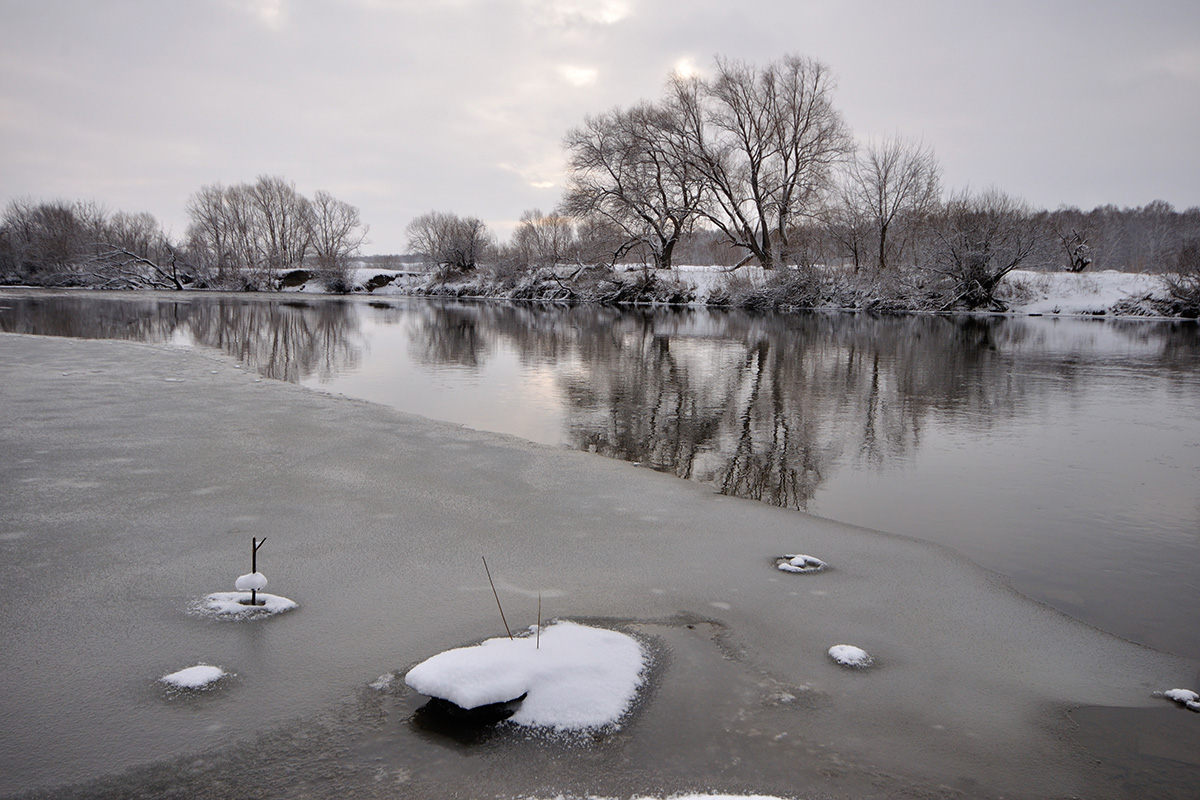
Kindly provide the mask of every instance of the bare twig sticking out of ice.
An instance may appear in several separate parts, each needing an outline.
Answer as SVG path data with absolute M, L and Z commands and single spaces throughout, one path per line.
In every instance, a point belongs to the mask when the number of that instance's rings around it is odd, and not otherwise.
M 833 660 L 842 666 L 856 668 L 864 668 L 872 666 L 874 659 L 864 650 L 855 646 L 843 644 L 839 644 L 830 648 L 828 654 Z
M 251 594 L 250 605 L 258 605 L 257 596 L 257 591 L 266 587 L 266 578 L 257 569 L 257 552 L 265 542 L 266 537 L 260 542 L 256 537 L 252 537 L 252 569 L 250 574 L 239 577 L 234 587 L 240 590 L 249 590 Z
M 214 683 L 229 674 L 219 667 L 202 664 L 194 666 L 171 673 L 160 678 L 160 682 L 167 684 L 176 688 L 187 689 L 204 689 L 209 687 Z
M 443 651 L 412 668 L 405 676 L 406 684 L 421 694 L 446 700 L 465 710 L 506 702 L 527 695 L 510 720 L 520 725 L 551 728 L 557 731 L 576 731 L 616 726 L 632 703 L 642 684 L 647 655 L 634 638 L 616 631 L 560 621 L 546 627 L 540 636 L 541 648 L 533 636 L 490 639 L 479 645 Z
M 811 556 L 802 554 L 786 555 L 777 559 L 776 564 L 777 568 L 782 571 L 801 574 L 821 572 L 827 569 L 827 564 L 821 560 Z
M 1200 694 L 1191 690 L 1175 688 L 1154 695 L 1164 697 L 1195 712 L 1200 712 Z
M 486 562 L 486 557 L 482 557 L 485 570 L 500 612 L 501 617 L 509 639 L 514 639 L 505 617 L 502 606 L 499 599 L 497 591 Z

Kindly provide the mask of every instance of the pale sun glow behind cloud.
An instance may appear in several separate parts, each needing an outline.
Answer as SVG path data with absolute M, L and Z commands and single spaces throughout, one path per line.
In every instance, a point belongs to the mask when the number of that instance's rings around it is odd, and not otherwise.
M 674 75 L 680 78 L 685 79 L 696 77 L 701 73 L 696 65 L 694 57 L 684 57 L 675 62 L 673 69 Z
M 582 67 L 570 65 L 564 65 L 559 67 L 559 75 L 568 83 L 577 87 L 582 87 L 595 83 L 598 77 L 598 70 L 594 68 Z

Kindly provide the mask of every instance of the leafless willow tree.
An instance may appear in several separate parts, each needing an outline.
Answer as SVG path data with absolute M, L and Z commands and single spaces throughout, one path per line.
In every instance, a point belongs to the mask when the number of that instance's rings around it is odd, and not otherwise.
M 1163 278 L 1169 294 L 1178 305 L 1178 312 L 1183 316 L 1194 318 L 1200 316 L 1200 238 L 1193 238 L 1181 244 L 1174 260 L 1174 270 L 1165 274 Z
M 931 148 L 919 142 L 897 136 L 891 138 L 871 141 L 850 160 L 839 198 L 845 218 L 861 229 L 866 228 L 873 240 L 875 265 L 882 272 L 904 253 L 916 226 L 939 202 L 940 188 L 940 168 Z M 855 262 L 857 266 L 859 253 L 855 247 Z
M 108 212 L 98 203 L 56 201 L 39 203 L 18 199 L 8 205 L 0 221 L 0 272 L 5 278 L 44 285 L 75 285 L 105 288 L 158 288 L 181 289 L 194 281 L 194 271 L 167 237 L 156 218 L 147 213 Z
M 674 248 L 696 219 L 703 189 L 685 151 L 687 145 L 678 122 L 667 106 L 643 103 L 627 110 L 617 109 L 586 119 L 582 126 L 570 130 L 563 141 L 567 152 L 569 178 L 562 208 L 575 217 L 600 217 L 621 231 L 624 238 L 613 255 L 614 261 L 635 248 L 644 248 L 655 268 L 671 268 Z
M 253 184 L 219 185 L 204 186 L 190 197 L 187 206 L 190 222 L 187 233 L 189 251 L 196 264 L 206 272 L 208 284 L 221 287 L 264 288 L 274 285 L 281 272 L 305 266 L 311 256 L 323 281 L 331 288 L 346 288 L 346 271 L 350 258 L 364 241 L 368 227 L 362 222 L 357 208 L 319 190 L 311 201 L 297 191 L 294 183 L 277 176 L 260 176 Z
M 748 251 L 747 262 L 753 257 L 766 269 L 790 263 L 793 254 L 789 236 L 799 218 L 815 214 L 816 206 L 830 183 L 832 169 L 853 149 L 849 131 L 833 104 L 834 81 L 827 67 L 819 61 L 791 54 L 760 69 L 742 62 L 717 59 L 714 79 L 674 77 L 670 85 L 669 109 L 681 128 L 691 169 L 698 174 L 705 194 L 699 215 L 723 234 L 731 245 Z
M 452 213 L 430 212 L 413 219 L 406 228 L 409 251 L 424 256 L 431 265 L 444 274 L 473 271 L 496 245 L 483 220 L 472 217 L 461 217 Z
M 1027 204 L 995 188 L 990 188 L 978 193 L 963 190 L 951 197 L 932 223 L 932 248 L 928 268 L 944 279 L 941 309 L 961 308 L 970 309 L 986 307 L 1004 311 L 1004 305 L 995 296 L 995 291 L 1003 277 L 1035 254 L 1044 229 L 1041 221 Z
M 0 222 L 3 267 L 5 273 L 15 278 L 40 283 L 79 283 L 78 268 L 80 263 L 96 253 L 96 244 L 104 238 L 108 212 L 97 203 L 56 201 L 36 202 L 30 199 L 17 199 L 7 204 Z
M 271 280 L 270 244 L 258 213 L 258 206 L 251 185 L 241 184 L 228 187 L 217 184 L 203 187 L 189 198 L 186 208 L 190 221 L 187 231 L 188 250 L 193 259 L 205 274 L 205 283 L 221 288 L 265 288 Z
M 578 239 L 574 221 L 571 217 L 558 213 L 544 214 L 539 208 L 524 211 L 512 236 L 510 248 L 514 261 L 522 267 L 552 267 L 559 264 L 576 260 L 579 254 Z
M 309 237 L 316 269 L 326 287 L 332 290 L 350 291 L 348 272 L 351 260 L 365 241 L 369 227 L 361 220 L 359 209 L 322 190 L 316 192 L 310 205 L 311 212 L 309 216 L 310 231 Z
M 273 276 L 284 270 L 301 266 L 310 248 L 313 225 L 311 219 L 312 211 L 310 202 L 296 190 L 294 183 L 277 176 L 261 176 L 249 188 L 249 195 L 256 218 L 258 244 L 267 269 Z

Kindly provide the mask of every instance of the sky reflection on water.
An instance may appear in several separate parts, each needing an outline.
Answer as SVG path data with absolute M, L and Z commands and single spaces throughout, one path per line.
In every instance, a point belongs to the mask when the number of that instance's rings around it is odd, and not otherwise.
M 547 309 L 515 305 L 229 296 L 106 296 L 45 293 L 5 297 L 0 330 L 92 338 L 122 338 L 216 349 L 269 377 L 389 405 L 412 413 L 635 462 L 684 478 L 706 481 L 721 491 L 952 546 L 983 565 L 1008 575 L 1021 592 L 1116 634 L 1192 658 L 1200 657 L 1200 588 L 1191 575 L 1200 553 L 1200 345 L 1196 324 L 1172 322 L 807 314 L 766 316 L 700 311 L 620 311 L 605 308 Z

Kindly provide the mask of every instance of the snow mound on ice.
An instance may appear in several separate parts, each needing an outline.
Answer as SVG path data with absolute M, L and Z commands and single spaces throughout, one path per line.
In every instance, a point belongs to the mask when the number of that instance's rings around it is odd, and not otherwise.
M 297 603 L 285 597 L 261 592 L 257 594 L 257 600 L 261 605 L 247 605 L 251 596 L 246 590 L 237 592 L 222 592 L 212 593 L 202 598 L 194 608 L 195 612 L 223 617 L 236 618 L 270 616 L 292 610 L 298 607 Z
M 873 665 L 873 658 L 864 650 L 853 645 L 839 644 L 830 648 L 828 654 L 834 661 L 843 666 L 857 668 L 865 668 Z
M 827 569 L 827 564 L 819 559 L 808 555 L 800 554 L 784 556 L 776 560 L 776 565 L 779 570 L 791 573 L 798 573 L 803 574 L 820 572 Z
M 235 584 L 235 588 L 242 591 L 248 591 L 255 590 L 260 591 L 266 588 L 267 584 L 267 578 L 260 572 L 254 572 L 237 577 Z
M 413 667 L 405 676 L 406 684 L 421 694 L 446 700 L 464 709 L 505 702 L 527 695 L 509 721 L 522 725 L 572 731 L 615 726 L 629 708 L 644 680 L 646 655 L 641 645 L 627 634 L 561 620 L 541 630 L 540 645 L 534 635 L 490 639 L 478 645 L 445 651 Z
M 1200 712 L 1200 694 L 1191 690 L 1175 688 L 1156 694 L 1171 700 L 1190 709 L 1190 710 Z
M 160 682 L 179 688 L 190 689 L 200 689 L 208 687 L 228 674 L 221 668 L 204 664 L 200 664 L 171 673 L 160 678 Z

